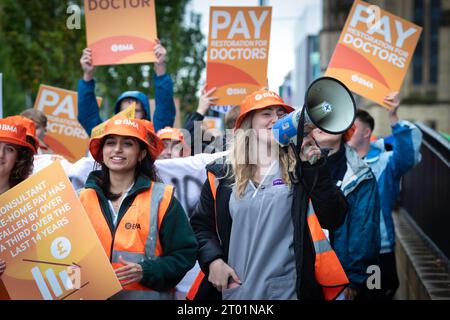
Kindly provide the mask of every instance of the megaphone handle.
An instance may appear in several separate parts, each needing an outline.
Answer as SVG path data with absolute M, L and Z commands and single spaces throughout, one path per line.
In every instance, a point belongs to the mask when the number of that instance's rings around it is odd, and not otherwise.
M 290 141 L 289 145 L 292 149 L 296 158 L 296 165 L 294 173 L 290 171 L 288 172 L 290 179 L 293 184 L 299 184 L 300 182 L 300 178 L 302 174 L 301 169 L 301 161 L 300 156 L 301 148 L 303 143 L 303 139 L 305 123 L 305 110 L 306 106 L 304 105 L 301 112 L 298 126 L 297 127 L 297 143 L 296 145 Z
M 297 148 L 296 157 L 298 161 L 299 159 L 299 157 L 298 156 L 301 150 L 303 142 L 304 137 L 305 121 L 305 113 L 306 105 L 304 105 L 300 114 L 300 117 L 299 122 L 297 128 Z
M 290 142 L 289 145 L 294 153 L 294 154 L 296 158 L 296 165 L 294 169 L 294 173 L 291 171 L 288 172 L 291 182 L 295 185 L 300 183 L 300 180 L 298 176 L 297 177 L 297 173 L 299 173 L 299 169 L 298 171 L 297 168 L 301 169 L 301 160 L 297 151 L 297 149 L 294 143 Z
M 304 105 L 301 112 L 298 126 L 297 127 L 297 144 L 292 146 L 295 154 L 296 160 L 296 169 L 295 171 L 298 176 L 297 177 L 297 184 L 298 182 L 299 184 L 302 173 L 302 167 L 301 163 L 300 154 L 303 143 L 304 136 L 305 122 L 305 115 L 306 105 Z

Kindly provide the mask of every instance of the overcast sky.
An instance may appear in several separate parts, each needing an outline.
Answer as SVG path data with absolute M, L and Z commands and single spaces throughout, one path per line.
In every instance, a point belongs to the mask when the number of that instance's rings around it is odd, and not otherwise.
M 269 0 L 267 5 L 272 6 L 272 21 L 268 71 L 269 85 L 271 90 L 277 91 L 287 73 L 294 68 L 294 38 L 295 26 L 305 7 L 313 3 L 316 3 L 320 0 Z M 209 28 L 209 6 L 252 6 L 259 5 L 259 0 L 192 0 L 187 9 L 202 14 L 202 30 L 207 40 Z

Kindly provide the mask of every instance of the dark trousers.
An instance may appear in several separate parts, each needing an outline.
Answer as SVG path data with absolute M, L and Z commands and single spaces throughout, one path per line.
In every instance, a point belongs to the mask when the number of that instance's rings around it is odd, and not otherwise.
M 375 289 L 371 290 L 365 289 L 367 296 L 370 300 L 392 300 L 399 286 L 399 282 L 397 272 L 396 263 L 395 252 L 389 252 L 391 253 L 380 254 L 379 259 L 379 265 L 381 273 L 381 289 Z
M 397 273 L 395 252 L 389 252 L 391 253 L 381 254 L 380 257 L 381 281 L 380 299 L 385 300 L 392 300 L 399 286 L 399 281 Z

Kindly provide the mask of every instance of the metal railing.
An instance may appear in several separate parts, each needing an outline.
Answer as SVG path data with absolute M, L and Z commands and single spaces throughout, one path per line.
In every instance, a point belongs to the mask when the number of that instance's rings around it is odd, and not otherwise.
M 445 257 L 447 261 L 450 257 L 450 211 L 449 207 L 450 199 L 450 143 L 437 132 L 422 123 L 418 122 L 416 124 L 423 133 L 423 141 L 421 149 L 422 160 L 417 166 L 403 177 L 400 206 L 404 208 L 429 240 L 431 240 L 430 244 L 440 251 Z

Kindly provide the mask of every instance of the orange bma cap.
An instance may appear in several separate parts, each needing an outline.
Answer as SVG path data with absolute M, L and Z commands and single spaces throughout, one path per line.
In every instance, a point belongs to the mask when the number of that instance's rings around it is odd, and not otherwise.
M 243 120 L 249 112 L 272 106 L 278 106 L 283 107 L 288 114 L 296 109 L 286 104 L 282 98 L 279 95 L 272 91 L 264 90 L 258 90 L 249 95 L 245 98 L 240 106 L 240 114 L 236 122 L 235 129 L 237 129 L 240 127 Z

